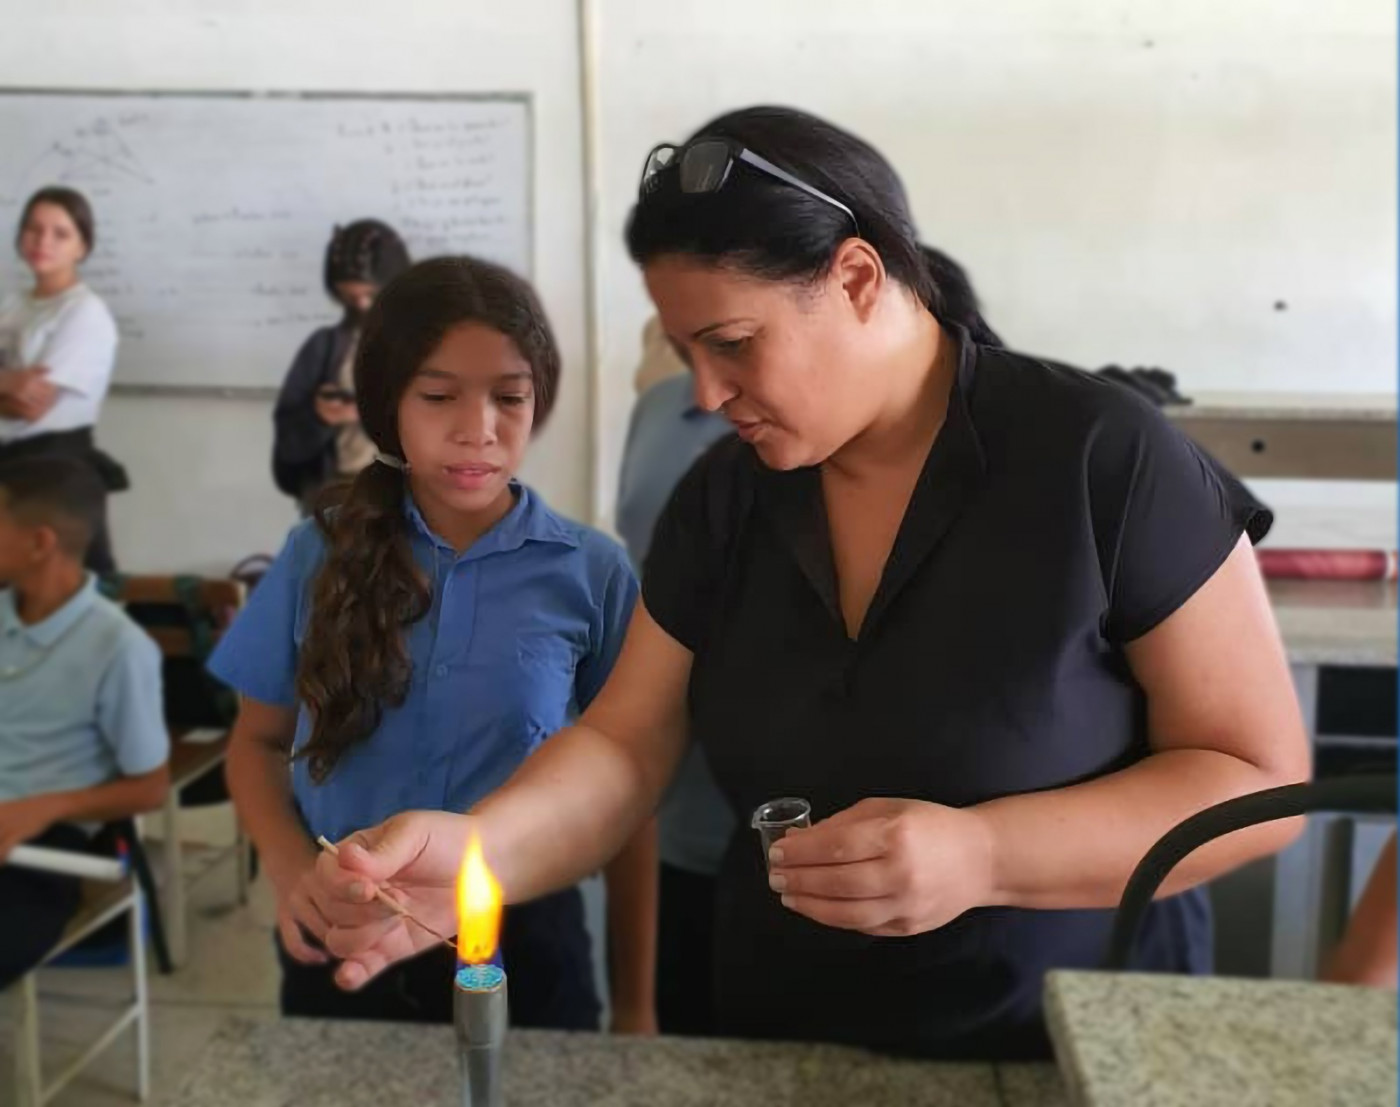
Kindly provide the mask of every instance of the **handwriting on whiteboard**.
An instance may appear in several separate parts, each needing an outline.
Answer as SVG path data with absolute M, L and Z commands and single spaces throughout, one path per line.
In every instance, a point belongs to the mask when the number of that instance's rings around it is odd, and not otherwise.
M 80 94 L 0 94 L 0 228 L 12 226 L 31 191 L 51 182 L 79 188 L 92 200 L 98 223 L 97 245 L 85 268 L 85 279 L 110 305 L 123 339 L 116 380 L 132 383 L 275 385 L 309 330 L 338 315 L 322 284 L 322 258 L 333 226 L 375 216 L 399 229 L 415 258 L 454 251 L 477 254 L 529 272 L 528 108 L 521 102 L 441 100 L 158 95 L 122 97 Z M 0 258 L 0 293 L 26 280 L 16 262 Z

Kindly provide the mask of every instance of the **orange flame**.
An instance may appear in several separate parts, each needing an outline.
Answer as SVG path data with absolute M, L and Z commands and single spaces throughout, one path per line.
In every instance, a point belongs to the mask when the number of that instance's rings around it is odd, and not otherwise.
M 464 858 L 457 886 L 457 896 L 459 921 L 458 942 L 459 958 L 470 965 L 488 962 L 496 952 L 499 939 L 503 900 L 501 888 L 486 862 L 478 835 L 473 830 Z

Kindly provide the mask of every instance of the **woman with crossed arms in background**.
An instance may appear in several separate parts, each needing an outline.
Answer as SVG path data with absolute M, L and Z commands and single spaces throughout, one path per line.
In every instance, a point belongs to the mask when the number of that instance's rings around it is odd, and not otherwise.
M 616 669 L 590 708 L 470 813 L 408 812 L 357 836 L 319 866 L 329 888 L 327 946 L 344 959 L 337 980 L 354 989 L 426 940 L 369 898 L 386 883 L 432 927 L 454 927 L 453 885 L 468 836 L 476 830 L 510 902 L 567 884 L 611 854 L 654 809 L 689 740 L 700 742 L 731 809 L 743 815 L 776 796 L 806 796 L 819 822 L 778 842 L 765 862 L 747 829 L 732 838 L 719 879 L 715 981 L 720 1034 L 836 1041 L 932 1057 L 1032 1057 L 1048 1053 L 1039 995 L 1046 969 L 1100 965 L 1114 907 L 1135 864 L 1165 831 L 1209 804 L 1308 776 L 1308 748 L 1287 665 L 1250 543 L 1268 530 L 1269 513 L 1136 394 L 1084 373 L 982 344 L 945 318 L 940 292 L 922 258 L 899 178 L 874 149 L 829 124 L 789 109 L 747 109 L 713 121 L 683 146 L 660 146 L 649 161 L 627 236 L 665 330 L 691 366 L 699 402 L 736 426 L 683 480 L 654 533 L 640 602 Z M 1285 844 L 1296 827 L 1271 823 L 1210 843 L 1177 868 L 1147 917 L 1136 953 L 1140 969 L 1208 972 L 1212 937 L 1204 882 Z
M 40 455 L 68 456 L 92 466 L 110 492 L 127 486 L 122 468 L 95 448 L 92 435 L 107 393 L 117 353 L 117 325 L 103 300 L 83 281 L 80 268 L 95 245 L 96 231 L 92 208 L 81 192 L 52 185 L 33 194 L 24 206 L 16 236 L 16 248 L 35 279 L 31 291 L 13 293 L 0 300 L 0 461 Z M 88 548 L 86 566 L 94 572 L 107 573 L 115 569 L 104 502 L 98 527 Z

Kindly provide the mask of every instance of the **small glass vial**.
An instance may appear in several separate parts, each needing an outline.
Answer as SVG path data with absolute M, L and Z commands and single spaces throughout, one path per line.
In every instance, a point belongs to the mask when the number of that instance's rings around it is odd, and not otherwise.
M 811 827 L 811 807 L 808 801 L 800 798 L 786 797 L 770 801 L 759 806 L 752 815 L 751 825 L 759 834 L 765 865 L 768 863 L 769 850 L 773 844 L 786 835 L 790 829 Z

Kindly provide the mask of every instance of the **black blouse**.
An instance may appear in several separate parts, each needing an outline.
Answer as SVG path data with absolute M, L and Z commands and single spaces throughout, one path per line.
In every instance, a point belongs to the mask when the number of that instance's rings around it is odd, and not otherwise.
M 742 826 L 758 803 L 786 794 L 807 797 L 819 819 L 876 795 L 965 806 L 1012 794 L 1062 787 L 1121 769 L 1148 754 L 1145 700 L 1126 663 L 1121 645 L 1147 633 L 1182 605 L 1221 565 L 1245 530 L 1257 543 L 1272 517 L 1242 486 L 1128 389 L 1072 369 L 972 343 L 959 332 L 959 364 L 945 423 L 930 451 L 859 636 L 851 641 L 842 620 L 818 469 L 772 472 L 738 438 L 721 441 L 683 480 L 657 526 L 645 574 L 643 597 L 656 622 L 695 655 L 690 687 L 690 724 Z M 1105 951 L 1111 910 L 974 909 L 936 931 L 910 938 L 877 938 L 822 926 L 783 908 L 768 886 L 756 836 L 744 828 L 734 835 L 721 875 L 716 925 L 716 997 L 723 1033 L 838 1041 L 930 1056 L 1007 1057 L 1042 1055 L 1048 1048 L 1040 1013 L 1041 978 L 1048 967 L 1097 967 Z M 1210 966 L 1210 921 L 1204 894 L 1197 891 L 1155 904 L 1139 942 L 1139 967 L 1202 972 Z

